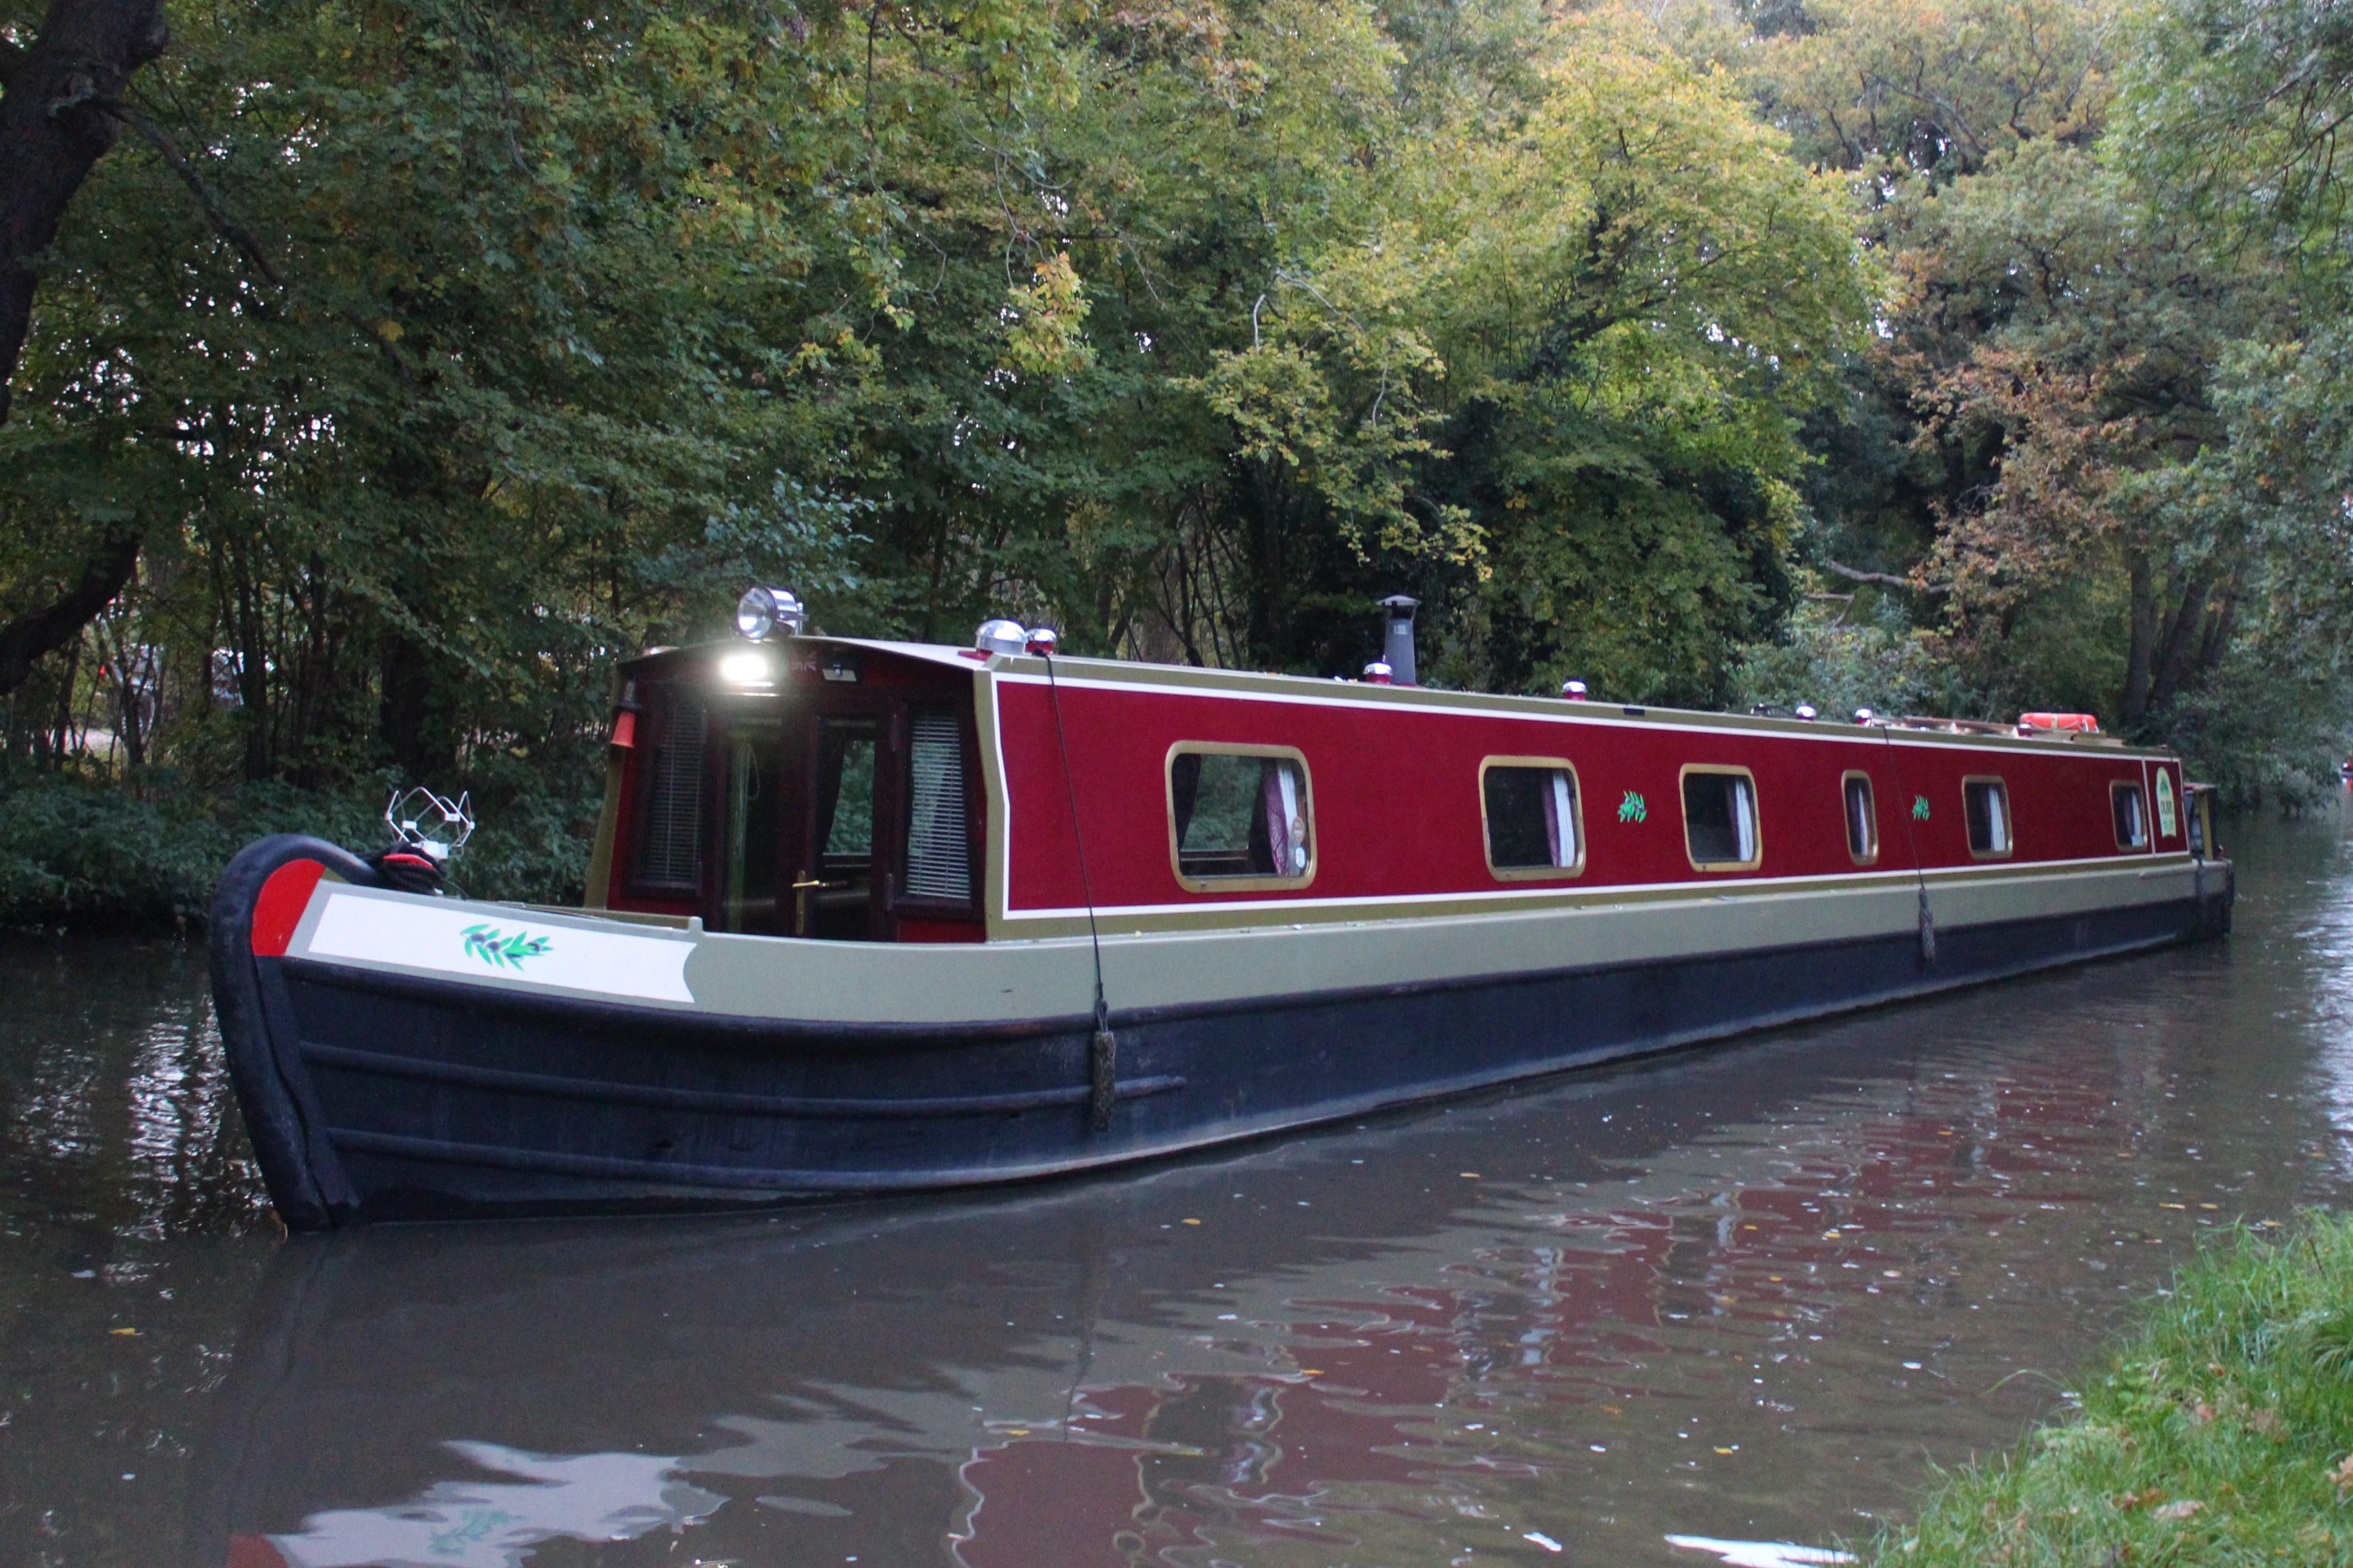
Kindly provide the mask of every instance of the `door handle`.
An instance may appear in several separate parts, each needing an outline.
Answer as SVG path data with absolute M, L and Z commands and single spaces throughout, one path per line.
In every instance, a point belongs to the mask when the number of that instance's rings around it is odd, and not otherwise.
M 795 936 L 807 936 L 809 924 L 809 896 L 815 890 L 838 890 L 850 886 L 849 881 L 830 881 L 810 878 L 805 874 L 789 885 L 794 896 L 795 919 L 794 932 Z

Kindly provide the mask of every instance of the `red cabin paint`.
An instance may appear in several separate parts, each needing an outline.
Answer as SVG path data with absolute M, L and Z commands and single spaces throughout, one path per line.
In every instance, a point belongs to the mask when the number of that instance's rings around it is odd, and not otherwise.
M 1288 908 L 1300 919 L 1364 918 L 1492 904 L 1506 908 L 1628 889 L 2047 867 L 2186 851 L 2184 811 L 2158 811 L 2159 773 L 2177 805 L 2185 799 L 2177 760 L 2062 738 L 2089 731 L 2073 715 L 2026 714 L 2037 739 L 1883 723 L 1861 726 L 1449 694 L 1377 683 L 1337 683 L 1052 658 L 1016 659 L 963 649 L 797 638 L 784 704 L 840 702 L 853 688 L 828 684 L 823 668 L 852 658 L 872 711 L 902 714 L 911 703 L 954 701 L 962 714 L 987 713 L 986 737 L 969 731 L 968 833 L 977 861 L 969 908 L 915 907 L 903 897 L 904 868 L 877 866 L 873 936 L 928 943 L 1039 935 L 1027 922 L 1106 910 L 1140 926 L 1219 908 L 1251 924 Z M 1167 767 L 1178 742 L 1294 748 L 1305 763 L 1315 858 L 1312 879 L 1276 888 L 1185 887 L 1172 864 Z M 706 746 L 723 748 L 731 724 L 712 648 L 673 650 L 631 665 L 646 721 L 615 735 L 623 747 L 612 871 L 602 902 L 614 910 L 723 919 L 711 872 L 695 893 L 651 889 L 633 875 L 669 704 L 689 689 L 712 697 Z M 1481 763 L 1490 757 L 1556 758 L 1574 768 L 1586 856 L 1575 873 L 1498 875 L 1489 868 L 1481 798 Z M 1754 780 L 1760 858 L 1754 868 L 1696 868 L 1686 851 L 1681 774 L 1692 766 L 1744 769 Z M 2012 846 L 1999 857 L 1970 852 L 1964 789 L 1972 778 L 2000 779 L 2006 793 Z M 1852 773 L 1870 780 L 1878 852 L 1861 862 L 1848 849 L 1843 782 Z M 2109 793 L 2116 784 L 2140 787 L 2149 841 L 2137 847 L 2117 843 Z M 707 775 L 700 808 L 707 830 L 722 822 L 723 785 Z M 787 773 L 810 765 L 786 746 Z
M 2086 748 L 1946 740 L 1896 728 L 1681 721 L 1672 714 L 1617 715 L 1598 705 L 1528 716 L 1317 693 L 1273 700 L 1166 688 L 1115 686 L 1065 677 L 1059 689 L 1095 906 L 1124 910 L 1240 902 L 1279 904 L 1533 894 L 2101 859 L 2181 850 L 2181 818 L 2144 849 L 2119 849 L 2113 832 L 2108 784 L 2134 784 L 2153 794 L 2155 773 L 2168 773 L 2179 799 L 2179 763 Z M 1313 883 L 1285 889 L 1187 891 L 1170 868 L 1164 759 L 1177 741 L 1295 746 L 1307 761 L 1317 843 Z M 1009 820 L 1008 913 L 1084 908 L 1059 743 L 1043 682 L 999 678 L 996 698 Z M 1489 756 L 1557 757 L 1575 767 L 1588 850 L 1582 873 L 1536 880 L 1499 879 L 1487 865 L 1478 789 L 1480 763 Z M 1755 778 L 1762 863 L 1753 871 L 1697 871 L 1686 855 L 1680 776 L 1687 763 L 1746 768 Z M 2003 857 L 1973 856 L 1967 835 L 1963 781 L 1999 777 L 2008 791 L 2015 842 Z M 1860 867 L 1848 852 L 1841 780 L 1851 771 L 1872 780 L 1880 840 L 1876 860 Z

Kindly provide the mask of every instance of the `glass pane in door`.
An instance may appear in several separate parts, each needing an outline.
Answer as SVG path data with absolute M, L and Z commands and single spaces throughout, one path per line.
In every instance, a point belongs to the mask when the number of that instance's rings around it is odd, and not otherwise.
M 873 868 L 878 728 L 874 719 L 817 719 L 815 798 L 811 837 L 817 864 L 797 879 L 796 931 L 804 936 L 837 940 L 864 940 L 872 937 Z
M 778 737 L 772 730 L 731 734 L 727 743 L 726 825 L 722 906 L 723 930 L 739 932 L 774 932 L 780 929 L 778 892 L 780 776 Z

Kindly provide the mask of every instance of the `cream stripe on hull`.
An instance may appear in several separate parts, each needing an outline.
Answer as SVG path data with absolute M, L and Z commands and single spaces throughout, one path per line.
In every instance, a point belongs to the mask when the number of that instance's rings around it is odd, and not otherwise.
M 1598 890 L 1570 905 L 1350 920 L 1323 910 L 1316 920 L 1237 929 L 1103 933 L 1102 953 L 1107 997 L 1115 1013 L 1458 982 L 1905 935 L 1917 930 L 1921 884 L 1909 874 L 1832 882 Z M 519 994 L 619 1001 L 695 1013 L 811 1024 L 987 1026 L 1083 1016 L 1093 1005 L 1090 942 L 1082 935 L 972 944 L 870 944 L 677 931 L 497 905 L 435 901 L 444 921 L 463 913 L 527 942 L 543 936 L 550 957 L 565 952 L 568 933 L 593 934 L 615 958 L 600 975 L 575 966 L 539 977 L 530 956 L 507 968 L 463 955 L 422 965 L 392 958 L 398 942 L 371 954 L 364 937 L 367 916 L 397 921 L 407 897 L 322 884 L 286 955 L 448 981 Z M 1939 931 L 2189 900 L 2228 886 L 2230 865 L 2168 857 L 1995 870 L 1975 868 L 1926 877 L 1931 912 Z M 691 947 L 681 970 L 689 1001 L 645 982 L 613 942 L 627 936 L 646 944 L 645 961 L 676 975 L 678 943 Z

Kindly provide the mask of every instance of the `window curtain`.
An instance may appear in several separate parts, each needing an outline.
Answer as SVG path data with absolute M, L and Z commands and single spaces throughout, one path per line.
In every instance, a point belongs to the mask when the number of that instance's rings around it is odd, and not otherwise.
M 1757 858 L 1756 825 L 1753 793 L 1748 780 L 1734 777 L 1728 779 L 1738 846 L 1738 860 L 1748 861 Z
M 1180 847 L 1186 845 L 1197 798 L 1202 762 L 1198 753 L 1179 753 L 1170 763 L 1172 808 L 1176 840 Z
M 1269 845 L 1272 873 L 1279 876 L 1295 876 L 1303 872 L 1307 865 L 1306 826 L 1301 812 L 1299 781 L 1293 763 L 1269 758 L 1262 767 L 1261 809 Z
M 1577 860 L 1576 823 L 1573 795 L 1568 774 L 1563 770 L 1548 770 L 1548 786 L 1543 796 L 1550 865 L 1558 868 L 1572 867 Z

